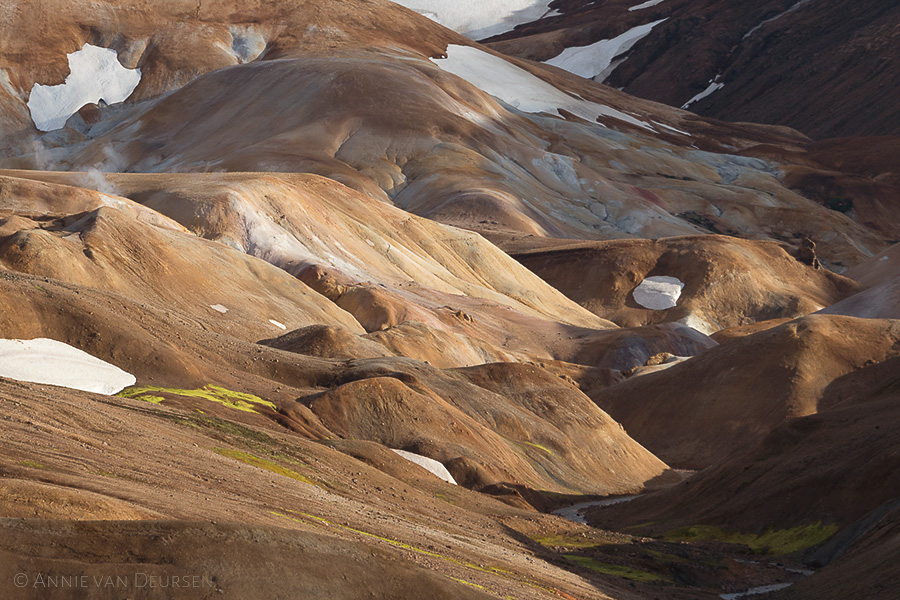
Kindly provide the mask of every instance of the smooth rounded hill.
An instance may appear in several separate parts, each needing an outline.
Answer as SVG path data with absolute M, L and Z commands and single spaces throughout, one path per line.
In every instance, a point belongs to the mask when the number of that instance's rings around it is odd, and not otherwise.
M 368 340 L 342 327 L 321 324 L 313 325 L 290 332 L 279 337 L 258 342 L 267 346 L 300 354 L 329 358 L 342 358 L 361 359 L 393 356 L 385 347 L 380 344 Z
M 584 243 L 525 239 L 506 245 L 513 257 L 569 297 L 592 312 L 623 327 L 631 327 L 653 323 L 678 321 L 708 334 L 724 329 L 780 318 L 794 318 L 815 312 L 844 299 L 861 289 L 857 283 L 824 269 L 815 269 L 790 254 L 778 243 L 741 240 L 724 236 L 694 236 L 654 240 L 626 240 Z M 666 304 L 655 304 L 641 288 L 659 277 L 674 280 L 681 286 L 674 297 L 666 297 Z

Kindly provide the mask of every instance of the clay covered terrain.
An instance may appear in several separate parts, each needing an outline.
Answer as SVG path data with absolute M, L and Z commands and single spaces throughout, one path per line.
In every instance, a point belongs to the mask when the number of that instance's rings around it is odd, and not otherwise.
M 716 2 L 591 3 L 505 0 L 461 7 L 421 0 L 142 1 L 0 0 L 0 530 L 0 598 L 366 598 L 682 599 L 737 598 L 756 588 L 789 598 L 894 598 L 898 576 L 900 305 L 900 148 L 891 105 L 891 3 L 855 4 L 834 41 L 822 33 L 839 11 L 827 0 L 724 9 Z M 795 93 L 765 80 L 802 61 L 811 71 L 796 78 L 806 90 L 827 73 L 805 57 L 825 45 L 855 64 L 829 93 L 790 102 L 790 116 L 772 108 Z M 542 64 L 565 50 L 615 38 L 608 79 L 576 73 L 590 56 Z M 718 68 L 727 85 L 682 111 L 682 99 Z M 783 29 L 815 8 L 817 17 L 799 38 Z

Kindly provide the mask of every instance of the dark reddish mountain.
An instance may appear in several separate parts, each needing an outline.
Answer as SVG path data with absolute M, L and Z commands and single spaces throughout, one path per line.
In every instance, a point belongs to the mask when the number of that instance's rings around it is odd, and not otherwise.
M 570 46 L 583 46 L 618 36 L 633 28 L 666 18 L 632 48 L 626 59 L 604 80 L 607 84 L 638 96 L 681 107 L 716 83 L 725 85 L 707 97 L 690 104 L 690 110 L 705 116 L 734 121 L 760 122 L 791 126 L 815 138 L 844 136 L 900 134 L 900 117 L 896 99 L 900 85 L 900 4 L 892 0 L 866 0 L 850 3 L 839 0 L 766 0 L 759 2 L 730 2 L 726 0 L 667 0 L 640 10 L 628 10 L 641 5 L 638 0 L 595 2 L 562 0 L 551 4 L 563 14 L 543 19 L 489 40 L 493 49 L 537 60 L 548 60 Z

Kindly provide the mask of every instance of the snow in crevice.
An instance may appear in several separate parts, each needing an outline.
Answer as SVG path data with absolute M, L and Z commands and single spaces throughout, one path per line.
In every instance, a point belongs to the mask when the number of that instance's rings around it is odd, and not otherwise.
M 725 83 L 718 83 L 718 77 L 716 77 L 705 90 L 696 95 L 683 105 L 682 104 L 681 109 L 688 109 L 692 104 L 704 99 L 719 90 L 725 87 Z
M 528 23 L 548 15 L 550 0 L 396 0 L 396 3 L 415 11 L 448 28 L 456 31 L 472 39 L 482 39 L 510 31 L 518 25 Z
M 634 299 L 639 305 L 651 310 L 665 310 L 676 307 L 685 284 L 677 278 L 665 276 L 647 277 L 633 292 Z
M 108 104 L 113 104 L 125 101 L 140 83 L 141 77 L 140 69 L 126 69 L 118 60 L 116 50 L 85 44 L 82 49 L 67 55 L 70 72 L 63 84 L 52 86 L 47 86 L 36 83 L 33 87 L 27 104 L 36 127 L 45 132 L 62 128 L 68 119 L 84 106 L 102 101 Z
M 513 108 L 525 113 L 538 114 L 543 113 L 562 117 L 562 110 L 588 121 L 595 122 L 601 117 L 613 118 L 650 131 L 655 131 L 649 124 L 634 117 L 607 106 L 588 101 L 565 92 L 525 70 L 500 57 L 470 46 L 449 45 L 446 58 L 430 59 L 440 68 L 461 78 Z
M 662 3 L 665 0 L 650 0 L 638 5 L 630 7 L 628 10 L 629 12 L 634 11 L 641 10 L 655 6 Z
M 58 386 L 106 395 L 113 395 L 136 383 L 135 377 L 119 368 L 78 349 L 61 342 L 49 339 L 18 340 L 2 339 L 0 343 L 0 376 L 20 381 Z
M 396 449 L 392 450 L 401 457 L 422 467 L 441 479 L 456 486 L 458 484 L 443 464 L 436 460 L 414 453 Z
M 742 39 L 746 40 L 748 38 L 764 26 L 781 18 L 795 11 L 812 0 L 799 0 L 798 2 L 785 11 L 773 17 L 764 20 L 747 32 Z
M 562 53 L 544 63 L 558 67 L 585 78 L 592 79 L 602 82 L 624 61 L 616 59 L 628 51 L 638 42 L 651 33 L 651 29 L 668 19 L 663 19 L 636 27 L 612 39 L 604 40 L 585 46 L 566 48 Z

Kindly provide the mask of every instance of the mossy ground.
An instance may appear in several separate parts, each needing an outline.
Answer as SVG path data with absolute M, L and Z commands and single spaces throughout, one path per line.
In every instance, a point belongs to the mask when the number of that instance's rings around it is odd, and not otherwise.
M 832 537 L 840 528 L 836 525 L 826 525 L 819 522 L 814 524 L 802 525 L 787 529 L 777 530 L 768 530 L 761 534 L 727 532 L 717 527 L 701 525 L 688 527 L 670 531 L 664 535 L 664 539 L 670 541 L 690 541 L 694 542 L 713 541 L 744 545 L 755 552 L 772 556 L 782 556 L 820 545 Z
M 593 548 L 613 542 L 603 540 L 593 537 L 589 537 L 574 535 L 556 534 L 558 535 L 548 535 L 531 537 L 533 540 L 546 547 L 557 548 L 577 548 L 581 549 L 588 548 Z
M 577 564 L 594 572 L 619 578 L 642 582 L 646 583 L 651 582 L 660 582 L 671 583 L 671 580 L 656 574 L 619 565 L 615 565 L 601 562 L 589 557 L 568 554 L 564 554 L 563 557 Z
M 239 450 L 223 448 L 213 448 L 213 451 L 223 456 L 238 460 L 252 466 L 256 467 L 305 483 L 312 485 L 318 485 L 317 483 L 306 477 L 292 470 L 282 466 L 276 463 Z
M 220 404 L 229 408 L 246 412 L 257 413 L 259 407 L 267 407 L 277 411 L 276 405 L 255 395 L 233 391 L 219 386 L 209 385 L 194 390 L 148 386 L 131 387 L 119 393 L 120 397 L 130 398 L 158 404 L 165 400 L 163 394 L 200 399 Z

